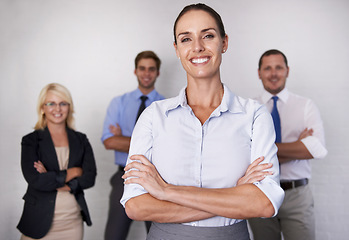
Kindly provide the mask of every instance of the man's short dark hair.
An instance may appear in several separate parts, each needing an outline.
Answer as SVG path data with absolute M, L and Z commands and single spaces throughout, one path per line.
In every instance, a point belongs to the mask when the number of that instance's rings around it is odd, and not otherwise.
M 260 69 L 262 64 L 262 58 L 266 56 L 275 55 L 282 55 L 284 59 L 284 61 L 287 67 L 288 67 L 288 62 L 286 57 L 285 54 L 284 54 L 280 51 L 276 49 L 272 49 L 270 50 L 269 50 L 262 54 L 262 55 L 259 60 L 258 67 L 258 69 Z
M 158 71 L 160 70 L 161 61 L 159 57 L 152 51 L 143 51 L 141 52 L 136 56 L 135 61 L 135 69 L 137 69 L 139 61 L 142 59 L 147 59 L 151 58 L 152 59 L 156 62 L 156 66 Z

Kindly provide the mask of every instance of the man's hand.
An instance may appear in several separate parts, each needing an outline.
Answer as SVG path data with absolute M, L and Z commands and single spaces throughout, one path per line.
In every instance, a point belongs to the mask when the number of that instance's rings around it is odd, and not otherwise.
M 311 129 L 305 128 L 301 133 L 298 139 L 300 142 L 300 140 L 309 136 L 312 136 L 313 134 L 313 130 L 314 129 L 310 128 Z
M 119 125 L 117 123 L 116 126 L 112 125 L 109 126 L 109 129 L 111 133 L 115 136 L 122 136 L 122 131 Z
M 313 130 L 314 129 L 310 128 L 311 129 L 305 128 L 300 134 L 298 139 L 296 141 L 287 143 L 276 143 L 276 144 L 278 148 L 278 153 L 277 153 L 279 161 L 280 164 L 294 160 L 298 159 L 312 159 L 313 157 L 306 147 L 301 141 L 303 139 L 309 136 L 313 136 Z

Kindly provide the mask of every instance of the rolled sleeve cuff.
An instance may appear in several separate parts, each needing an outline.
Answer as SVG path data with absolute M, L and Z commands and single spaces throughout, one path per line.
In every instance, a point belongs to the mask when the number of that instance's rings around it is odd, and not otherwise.
M 274 213 L 273 217 L 277 215 L 279 208 L 280 208 L 284 198 L 284 192 L 280 186 L 274 181 L 271 179 L 267 179 L 267 178 L 259 182 L 254 183 L 254 185 L 258 187 L 268 198 L 272 204 L 274 208 Z
M 101 138 L 101 141 L 102 143 L 107 139 L 114 136 L 112 133 L 108 132 L 108 133 L 103 134 Z
M 120 201 L 120 202 L 123 206 L 125 209 L 125 205 L 128 200 L 135 197 L 139 196 L 143 194 L 148 193 L 141 185 L 137 184 L 128 184 L 124 186 L 124 192 L 122 197 Z
M 327 154 L 328 151 L 320 141 L 319 139 L 313 136 L 308 136 L 308 137 L 301 139 L 301 141 L 305 146 L 313 157 L 314 158 L 320 158 L 318 159 L 324 158 Z

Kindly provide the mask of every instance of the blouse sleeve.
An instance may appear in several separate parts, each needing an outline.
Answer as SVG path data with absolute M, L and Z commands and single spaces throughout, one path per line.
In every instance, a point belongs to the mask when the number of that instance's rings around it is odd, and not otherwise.
M 252 130 L 251 147 L 251 162 L 261 156 L 264 156 L 264 161 L 261 163 L 272 163 L 273 165 L 271 171 L 273 171 L 273 175 L 269 175 L 259 182 L 254 183 L 268 198 L 272 204 L 275 211 L 274 216 L 276 215 L 283 201 L 284 195 L 284 191 L 281 189 L 279 181 L 279 165 L 277 155 L 277 148 L 275 144 L 275 133 L 273 124 L 271 116 L 264 105 L 260 105 L 256 103 L 257 105 L 257 109 L 255 113 L 254 118 Z
M 153 137 L 152 130 L 153 124 L 152 113 L 154 108 L 154 104 L 152 104 L 144 110 L 137 122 L 133 131 L 130 144 L 129 157 L 136 154 L 143 155 L 150 161 L 152 161 L 152 155 Z M 128 184 L 124 186 L 124 192 L 122 197 L 120 201 L 123 206 L 125 207 L 126 202 L 130 199 L 146 193 L 148 192 L 140 185 L 138 184 Z M 133 161 L 128 158 L 126 165 Z

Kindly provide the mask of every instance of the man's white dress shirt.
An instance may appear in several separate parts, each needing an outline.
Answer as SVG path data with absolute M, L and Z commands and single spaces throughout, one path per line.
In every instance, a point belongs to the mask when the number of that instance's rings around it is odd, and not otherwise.
M 313 128 L 313 135 L 302 139 L 302 142 L 314 158 L 322 158 L 326 156 L 327 152 L 325 145 L 324 129 L 320 114 L 318 109 L 312 100 L 292 93 L 285 88 L 277 95 L 279 98 L 277 102 L 278 111 L 280 116 L 281 124 L 281 143 L 287 143 L 297 141 L 302 131 L 306 128 Z M 292 161 L 281 164 L 281 169 L 280 180 L 295 180 L 305 178 L 311 178 L 311 169 L 310 160 L 294 160 Z M 257 99 L 261 104 L 265 104 L 269 111 L 271 113 L 273 105 L 272 94 L 264 90 L 261 96 Z

